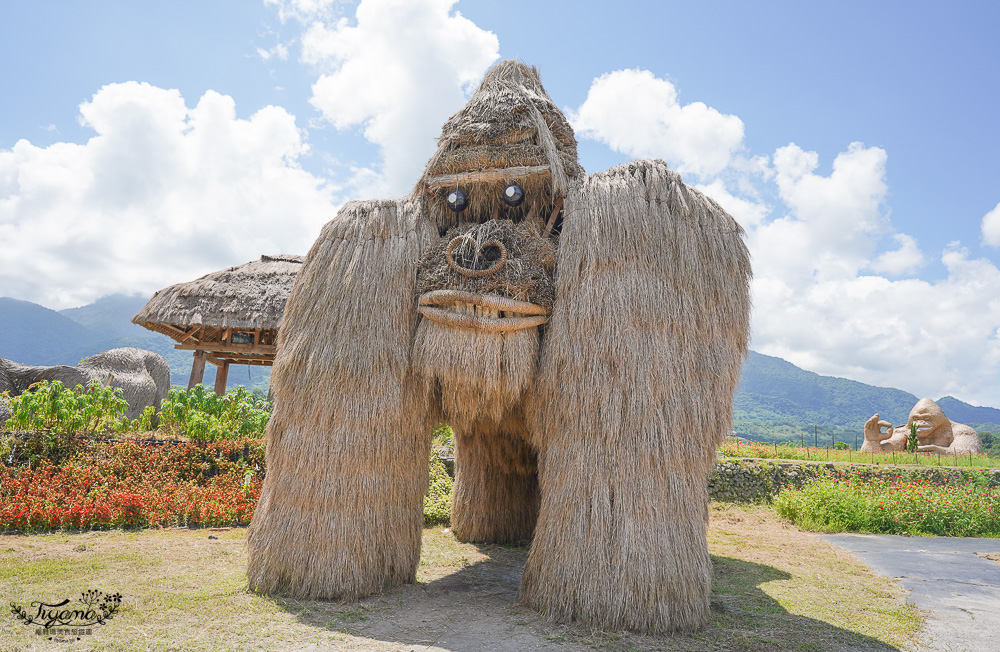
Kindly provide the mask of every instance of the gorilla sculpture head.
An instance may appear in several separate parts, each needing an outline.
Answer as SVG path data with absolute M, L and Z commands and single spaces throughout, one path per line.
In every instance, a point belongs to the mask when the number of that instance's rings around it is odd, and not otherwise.
M 730 429 L 732 400 L 748 338 L 750 266 L 740 227 L 713 202 L 682 183 L 661 161 L 639 161 L 587 177 L 579 165 L 572 128 L 545 92 L 534 69 L 508 60 L 491 69 L 468 104 L 445 123 L 437 151 L 411 194 L 400 199 L 348 203 L 326 227 L 312 248 L 286 305 L 272 379 L 275 407 L 268 429 L 267 475 L 248 538 L 250 586 L 259 591 L 290 593 L 301 598 L 358 598 L 416 578 L 431 428 L 445 419 L 456 431 L 456 480 L 451 523 L 457 538 L 468 541 L 532 541 L 522 581 L 522 599 L 558 621 L 585 618 L 595 627 L 662 631 L 697 627 L 707 616 L 711 570 L 705 537 L 708 501 L 705 474 L 714 462 L 714 446 Z
M 572 180 L 582 177 L 572 129 L 541 86 L 536 70 L 511 62 L 494 68 L 468 104 L 445 123 L 439 145 L 415 191 L 424 196 L 441 239 L 421 258 L 418 280 L 420 321 L 415 340 L 414 359 L 424 378 L 433 383 L 446 420 L 463 427 L 482 414 L 497 422 L 522 395 L 536 373 L 540 331 L 554 305 L 554 268 L 562 201 Z

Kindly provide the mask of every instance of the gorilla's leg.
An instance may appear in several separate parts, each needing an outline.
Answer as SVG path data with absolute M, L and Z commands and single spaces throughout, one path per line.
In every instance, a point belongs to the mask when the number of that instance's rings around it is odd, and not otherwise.
M 514 543 L 530 541 L 538 515 L 539 501 L 536 454 L 525 441 L 523 419 L 518 415 L 507 415 L 499 425 L 482 419 L 465 428 L 455 428 L 456 446 L 456 475 L 452 507 L 452 526 L 458 540 L 469 542 Z
M 560 622 L 579 620 L 600 629 L 650 631 L 690 630 L 702 624 L 707 616 L 712 569 L 706 543 L 707 491 L 704 474 L 652 459 L 620 459 L 609 446 L 589 443 L 579 438 L 565 437 L 538 456 L 542 502 L 536 533 L 522 579 L 521 600 Z
M 423 496 L 427 493 L 430 431 L 417 406 L 410 404 L 408 411 L 383 409 L 393 405 L 393 399 L 379 396 L 375 387 L 365 395 L 337 397 L 340 422 L 319 413 L 320 422 L 310 422 L 299 407 L 277 401 L 268 429 L 267 478 L 253 517 L 247 543 L 249 551 L 248 572 L 250 589 L 266 593 L 285 593 L 301 599 L 354 599 L 380 592 L 386 587 L 415 581 L 423 524 Z

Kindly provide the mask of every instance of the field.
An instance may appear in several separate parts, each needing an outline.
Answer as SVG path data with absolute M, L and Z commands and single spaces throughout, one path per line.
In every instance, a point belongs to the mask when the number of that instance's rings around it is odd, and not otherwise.
M 0 640 L 5 650 L 320 650 L 512 650 L 535 649 L 570 650 L 794 650 L 891 649 L 912 647 L 921 618 L 892 581 L 876 576 L 853 557 L 778 520 L 770 509 L 713 504 L 709 538 L 714 568 L 711 617 L 708 626 L 694 634 L 666 636 L 591 631 L 585 624 L 555 625 L 516 604 L 519 576 L 528 552 L 523 548 L 461 544 L 443 527 L 425 528 L 418 584 L 398 588 L 357 603 L 304 602 L 255 595 L 246 591 L 244 528 L 93 531 L 81 534 L 9 535 L 0 538 L 0 592 L 14 603 L 70 598 L 90 589 L 124 593 L 123 609 L 106 624 L 60 648 L 12 618 L 0 618 Z
M 907 453 L 903 452 L 875 453 L 860 452 L 855 450 L 791 445 L 779 442 L 772 444 L 742 441 L 734 438 L 725 441 L 718 449 L 720 454 L 727 457 L 816 461 L 885 465 L 913 465 L 1000 469 L 1000 458 L 992 457 L 988 455 L 943 455 L 928 453 Z

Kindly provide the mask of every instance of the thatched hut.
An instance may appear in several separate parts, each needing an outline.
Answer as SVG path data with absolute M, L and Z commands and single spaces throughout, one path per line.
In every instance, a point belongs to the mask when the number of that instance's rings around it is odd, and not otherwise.
M 455 428 L 457 461 L 452 526 L 460 540 L 490 542 L 533 540 L 521 585 L 522 601 L 559 621 L 582 620 L 602 630 L 685 631 L 706 622 L 712 571 L 706 542 L 707 474 L 714 461 L 715 446 L 731 429 L 732 401 L 748 339 L 750 262 L 740 226 L 714 202 L 687 185 L 661 161 L 638 161 L 587 176 L 578 164 L 572 127 L 543 89 L 536 70 L 507 60 L 491 69 L 467 105 L 444 124 L 437 151 L 409 197 L 347 203 L 314 244 L 288 299 L 272 381 L 275 409 L 268 426 L 267 475 L 248 536 L 248 583 L 253 590 L 288 593 L 302 599 L 362 597 L 416 578 L 431 428 L 443 418 Z
M 189 389 L 202 381 L 206 361 L 218 366 L 214 391 L 221 396 L 225 391 L 229 365 L 234 364 L 272 366 L 275 354 L 277 333 L 291 288 L 304 260 L 303 256 L 282 254 L 278 255 L 263 255 L 260 259 L 212 273 L 190 282 L 177 284 L 156 292 L 147 304 L 132 318 L 132 322 L 156 332 L 166 334 L 177 341 L 176 349 L 193 351 L 194 361 L 188 385 Z

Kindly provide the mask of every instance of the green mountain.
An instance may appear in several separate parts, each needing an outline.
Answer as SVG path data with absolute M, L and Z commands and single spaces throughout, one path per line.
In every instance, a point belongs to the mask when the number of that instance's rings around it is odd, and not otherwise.
M 173 339 L 131 323 L 131 319 L 147 301 L 149 297 L 117 294 L 102 298 L 91 304 L 56 312 L 33 303 L 7 298 L 0 298 L 0 356 L 20 363 L 36 365 L 77 364 L 85 357 L 116 347 L 132 346 L 153 351 L 164 356 L 170 366 L 172 385 L 186 387 L 192 366 L 192 352 L 175 350 Z M 231 388 L 241 384 L 254 388 L 268 389 L 270 368 L 234 366 L 230 370 L 227 386 Z M 206 366 L 203 383 L 214 387 L 216 367 L 210 364 Z
M 14 361 L 42 365 L 66 364 L 63 352 L 84 346 L 93 338 L 93 334 L 84 326 L 57 312 L 30 302 L 0 297 L 0 356 Z M 79 363 L 78 359 L 71 364 Z
M 85 327 L 94 332 L 106 334 L 107 338 L 141 338 L 155 334 L 141 326 L 131 323 L 131 319 L 147 301 L 148 297 L 137 295 L 114 294 L 100 299 L 91 304 L 80 307 L 61 310 L 60 314 Z
M 845 441 L 852 445 L 861 441 L 864 422 L 874 414 L 896 425 L 905 424 L 918 397 L 898 389 L 877 387 L 846 379 L 821 375 L 803 370 L 784 360 L 751 351 L 743 367 L 740 384 L 734 399 L 734 430 L 737 435 L 760 441 L 791 440 L 824 446 L 834 441 Z M 1000 432 L 1000 409 L 973 406 L 951 397 L 936 400 L 950 418 L 988 432 Z
M 775 439 L 824 446 L 836 441 L 845 441 L 853 446 L 860 442 L 864 422 L 875 413 L 894 424 L 904 424 L 918 397 L 898 389 L 877 387 L 845 379 L 826 376 L 803 370 L 784 360 L 751 351 L 744 365 L 739 386 L 734 399 L 734 432 L 745 438 L 769 442 Z M 28 364 L 76 364 L 84 357 L 118 346 L 138 346 L 164 355 L 170 365 L 173 385 L 186 386 L 192 363 L 192 352 L 175 350 L 173 339 L 129 323 L 147 299 L 141 296 L 111 295 L 86 306 L 56 312 L 29 302 L 0 297 L 0 357 Z M 1000 410 L 990 407 L 976 407 L 949 396 L 937 401 L 951 419 L 971 425 L 981 432 L 1000 433 Z M 267 391 L 270 368 L 235 366 L 230 369 L 228 387 L 242 384 Z M 213 386 L 215 366 L 207 365 L 204 383 Z

